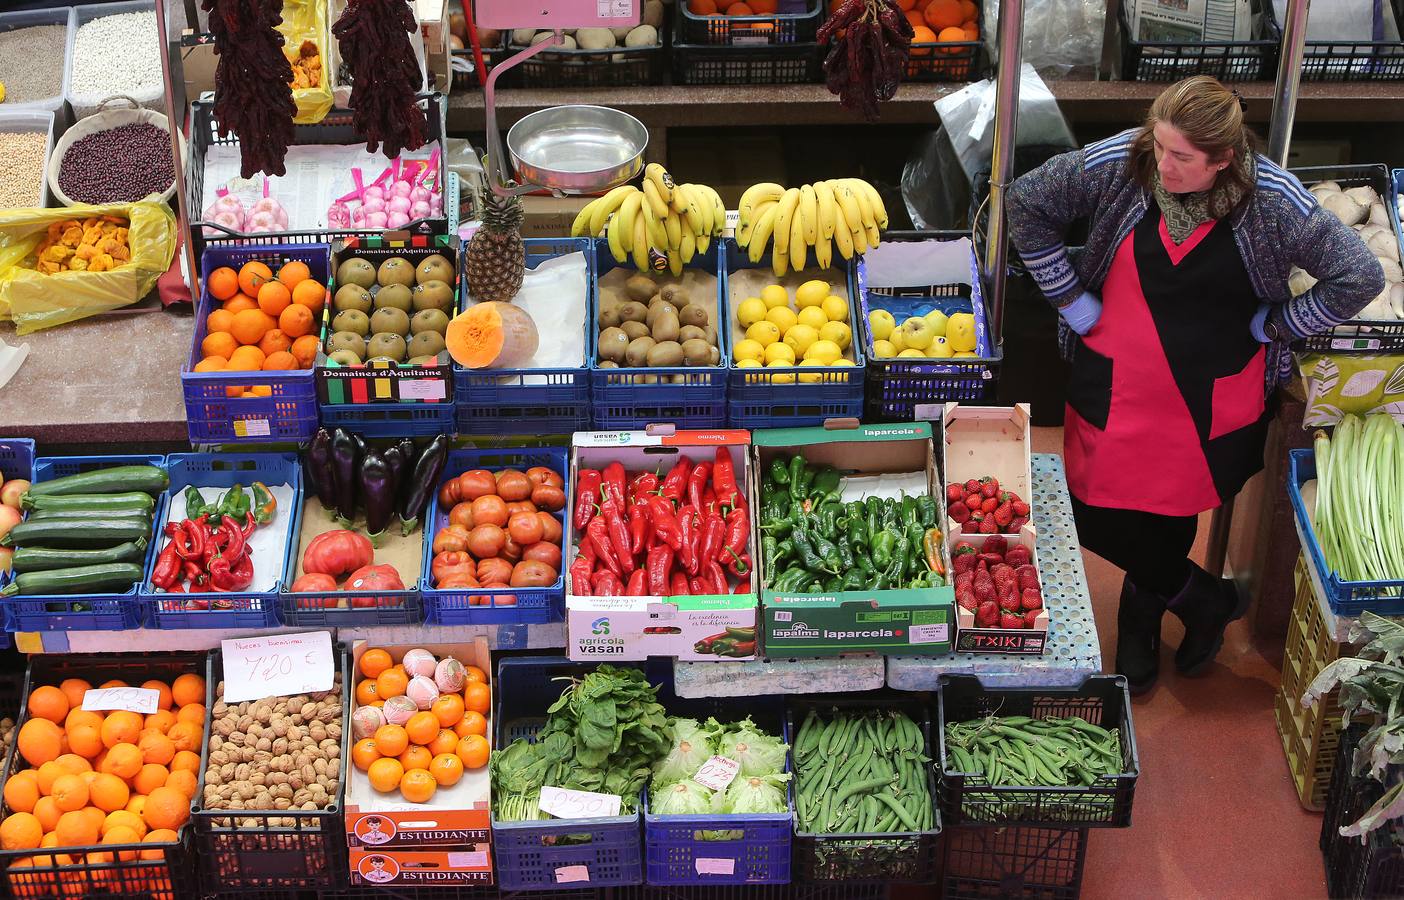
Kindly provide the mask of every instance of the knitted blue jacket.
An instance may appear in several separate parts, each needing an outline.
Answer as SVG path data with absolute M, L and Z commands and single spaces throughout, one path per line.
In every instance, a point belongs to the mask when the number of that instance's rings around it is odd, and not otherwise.
M 1296 177 L 1260 155 L 1256 159 L 1256 186 L 1229 217 L 1235 240 L 1257 297 L 1271 305 L 1269 317 L 1285 338 L 1269 347 L 1267 386 L 1273 388 L 1291 376 L 1292 360 L 1287 340 L 1325 332 L 1351 318 L 1385 288 L 1382 267 L 1354 231 L 1321 206 Z M 1085 290 L 1098 294 L 1117 250 L 1154 201 L 1150 193 L 1136 182 L 1130 165 L 1131 143 L 1138 129 L 1130 129 L 1084 148 L 1060 155 L 1018 179 L 1008 191 L 1009 235 L 1034 279 L 1055 307 L 1067 306 Z M 1074 257 L 1063 242 L 1070 224 L 1083 217 L 1090 221 L 1087 245 Z M 1293 297 L 1287 284 L 1291 268 L 1300 268 L 1318 280 L 1309 291 Z M 1065 356 L 1071 358 L 1076 336 L 1059 318 L 1059 339 Z

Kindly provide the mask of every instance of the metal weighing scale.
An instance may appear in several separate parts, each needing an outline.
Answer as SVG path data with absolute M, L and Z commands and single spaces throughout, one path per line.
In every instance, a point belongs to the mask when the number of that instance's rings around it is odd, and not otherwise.
M 517 53 L 493 68 L 484 87 L 484 102 L 487 154 L 486 180 L 491 190 L 500 196 L 518 195 L 545 188 L 555 196 L 595 194 L 628 182 L 641 172 L 649 134 L 637 118 L 612 108 L 588 105 L 566 105 L 547 108 L 528 114 L 508 129 L 506 148 L 518 177 L 511 184 L 503 167 L 502 139 L 496 125 L 495 92 L 497 80 L 504 72 L 539 53 L 563 45 L 563 29 L 632 27 L 641 21 L 641 0 L 474 0 L 473 14 L 478 27 L 509 31 L 517 29 L 551 27 L 552 36 Z

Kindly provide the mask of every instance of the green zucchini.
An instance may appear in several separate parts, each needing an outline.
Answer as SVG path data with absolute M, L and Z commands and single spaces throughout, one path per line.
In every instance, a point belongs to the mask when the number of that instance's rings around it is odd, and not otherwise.
M 22 504 L 25 509 L 43 511 L 72 510 L 83 510 L 97 512 L 119 512 L 130 509 L 144 510 L 149 513 L 155 509 L 155 499 L 152 495 L 139 491 L 105 494 L 63 494 L 53 495 L 43 494 L 35 495 L 32 489 L 23 495 Z
M 105 548 L 128 541 L 150 537 L 151 527 L 137 519 L 116 519 L 107 521 L 76 522 L 67 520 L 47 520 L 36 522 L 23 522 L 15 527 L 0 540 L 0 546 L 26 546 L 30 545 L 54 548 Z
M 26 493 L 28 497 L 49 496 L 66 496 L 80 494 L 116 494 L 136 491 L 157 495 L 164 492 L 169 487 L 169 476 L 163 468 L 149 465 L 123 465 L 71 475 L 33 484 Z
M 52 521 L 88 522 L 95 521 L 132 520 L 147 522 L 148 527 L 153 519 L 150 511 L 133 509 L 114 511 L 94 511 L 71 509 L 59 510 L 34 510 L 29 513 L 25 520 L 29 522 Z
M 22 547 L 15 550 L 12 566 L 15 572 L 20 573 L 113 563 L 129 562 L 140 563 L 144 558 L 148 541 L 143 537 L 105 549 L 69 550 L 35 547 Z
M 21 573 L 11 583 L 0 590 L 0 596 L 27 595 L 109 593 L 124 591 L 142 579 L 144 569 L 139 564 L 124 562 L 83 566 L 45 571 Z

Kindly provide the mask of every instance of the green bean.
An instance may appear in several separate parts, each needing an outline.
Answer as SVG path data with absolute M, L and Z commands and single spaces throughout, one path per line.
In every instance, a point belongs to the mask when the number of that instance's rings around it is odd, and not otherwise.
M 888 793 L 883 792 L 875 795 L 876 800 L 884 804 L 894 812 L 908 830 L 915 832 L 920 830 L 918 823 L 898 801 Z

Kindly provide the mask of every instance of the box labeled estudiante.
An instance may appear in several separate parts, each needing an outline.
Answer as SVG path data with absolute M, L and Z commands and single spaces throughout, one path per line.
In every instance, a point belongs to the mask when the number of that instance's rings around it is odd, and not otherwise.
M 954 591 L 948 582 L 949 554 L 940 531 L 943 516 L 926 528 L 912 523 L 880 524 L 879 532 L 897 527 L 931 533 L 942 539 L 933 554 L 940 584 L 877 589 L 861 585 L 842 590 L 813 591 L 772 588 L 779 576 L 762 552 L 756 566 L 761 585 L 763 646 L 769 656 L 826 656 L 869 651 L 906 655 L 942 655 L 951 652 L 955 632 Z M 831 477 L 838 473 L 837 498 L 845 505 L 869 500 L 900 501 L 902 497 L 923 498 L 939 507 L 943 491 L 938 453 L 929 422 L 848 426 L 832 421 L 826 427 L 762 430 L 752 432 L 752 469 L 758 473 L 766 472 L 779 460 L 792 462 L 796 454 Z M 752 508 L 762 510 L 766 479 L 758 474 L 752 482 Z M 869 534 L 870 547 L 849 547 L 862 566 L 870 565 L 877 536 Z M 822 508 L 823 501 L 791 499 L 807 512 Z M 924 548 L 907 542 L 905 553 L 924 554 Z

